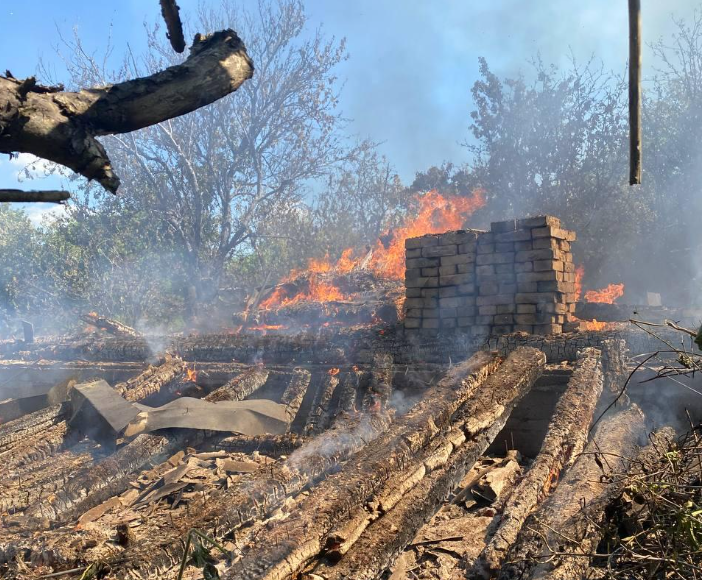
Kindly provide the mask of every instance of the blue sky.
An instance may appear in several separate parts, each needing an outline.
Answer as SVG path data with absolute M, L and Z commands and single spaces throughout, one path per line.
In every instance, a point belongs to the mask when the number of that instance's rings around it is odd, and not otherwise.
M 350 131 L 382 143 L 381 148 L 406 182 L 410 182 L 416 172 L 447 159 L 459 163 L 466 160 L 466 152 L 459 144 L 469 136 L 470 88 L 478 76 L 478 56 L 486 57 L 492 69 L 502 77 L 528 68 L 527 60 L 539 51 L 546 62 L 564 63 L 571 50 L 581 62 L 595 54 L 608 68 L 624 72 L 627 56 L 627 2 L 608 0 L 473 0 L 306 0 L 311 30 L 322 24 L 327 34 L 346 38 L 350 57 L 337 71 L 345 84 L 340 108 L 352 120 Z M 35 74 L 39 58 L 56 67 L 56 76 L 61 77 L 61 64 L 53 48 L 59 43 L 59 30 L 68 36 L 76 25 L 86 46 L 98 52 L 105 47 L 111 24 L 115 55 L 123 54 L 129 44 L 137 52 L 144 46 L 143 22 L 158 18 L 158 0 L 122 0 L 106 3 L 89 0 L 0 0 L 0 70 L 9 69 L 17 78 Z M 700 0 L 642 0 L 645 41 L 651 41 L 672 31 L 671 14 L 688 19 L 700 4 Z M 17 175 L 24 165 L 0 156 L 0 187 L 47 188 L 60 185 L 56 177 L 19 183 Z M 179 0 L 183 15 L 195 10 L 198 0 Z M 653 73 L 647 50 L 644 54 L 644 75 Z M 36 205 L 30 209 L 35 220 L 47 209 Z M 243 4 L 254 4 L 256 0 L 239 0 Z M 205 0 L 204 4 L 214 4 L 217 0 Z

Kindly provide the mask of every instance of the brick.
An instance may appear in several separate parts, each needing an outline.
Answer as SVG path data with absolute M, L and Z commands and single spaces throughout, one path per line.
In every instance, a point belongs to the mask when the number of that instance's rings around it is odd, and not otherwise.
M 570 252 L 571 250 L 571 243 L 567 241 L 563 240 L 558 240 L 558 245 L 560 250 L 566 252 Z
M 554 291 L 565 293 L 570 293 L 574 292 L 575 288 L 575 284 L 570 282 L 552 281 L 546 282 L 538 282 L 538 291 L 540 292 L 545 291 L 549 292 Z
M 511 242 L 521 242 L 528 241 L 532 239 L 531 232 L 529 229 L 521 229 L 502 233 L 494 233 L 494 240 L 496 243 Z
M 573 273 L 568 272 L 564 272 L 562 278 L 563 282 L 575 282 L 576 278 L 575 274 Z
M 517 282 L 517 292 L 522 293 L 533 293 L 538 291 L 537 282 Z
M 534 325 L 533 333 L 537 335 L 541 335 L 562 334 L 562 326 L 557 324 L 547 324 L 543 325 Z
M 404 324 L 405 328 L 410 328 L 412 329 L 421 328 L 422 324 L 422 319 L 418 318 L 407 318 L 409 319 L 405 319 Z
M 405 281 L 405 286 L 408 288 L 429 288 L 438 287 L 439 282 L 439 278 L 433 277 L 422 277 L 418 278 L 413 278 Z
M 443 288 L 439 288 L 439 298 L 453 297 L 457 295 L 458 291 L 459 290 L 455 287 L 441 287 Z
M 479 279 L 483 276 L 488 276 L 496 274 L 496 269 L 494 265 L 481 265 L 475 267 L 475 272 Z
M 461 306 L 463 302 L 461 297 L 454 296 L 454 297 L 439 298 L 439 304 L 441 308 L 455 308 Z
M 514 268 L 513 264 L 498 264 L 494 266 L 494 270 L 496 274 L 513 274 L 514 272 Z
M 522 263 L 515 263 L 514 266 L 514 271 L 518 273 L 529 272 L 533 271 L 533 263 L 531 262 L 524 262 Z
M 405 312 L 405 317 L 408 318 L 421 318 L 422 316 L 422 309 L 418 308 L 410 308 L 412 309 L 407 309 Z
M 445 256 L 456 255 L 458 252 L 457 246 L 454 245 L 450 246 L 434 246 L 426 247 L 422 248 L 422 256 L 427 258 L 436 257 L 441 257 Z
M 452 231 L 439 235 L 439 245 L 456 245 L 475 242 L 480 232 L 476 230 L 455 230 L 457 231 Z
M 421 248 L 438 245 L 438 236 L 432 235 L 423 236 L 414 238 L 409 238 L 405 240 L 405 249 L 411 249 Z
M 479 325 L 491 325 L 494 317 L 490 315 L 480 315 L 475 317 L 476 324 Z
M 570 242 L 575 241 L 576 237 L 574 232 L 550 226 L 539 228 L 535 228 L 531 230 L 533 240 L 534 239 L 548 237 L 565 240 Z
M 454 328 L 457 326 L 457 322 L 456 318 L 445 318 L 441 320 L 441 327 L 444 328 Z
M 475 265 L 471 263 L 472 264 L 457 264 L 456 267 L 457 273 L 462 274 L 466 274 L 468 273 L 473 274 L 475 271 Z
M 476 297 L 473 295 L 462 295 L 461 297 L 463 298 L 465 306 L 475 306 L 476 302 Z M 460 293 L 462 286 L 458 287 Z
M 427 329 L 438 329 L 440 325 L 440 322 L 438 318 L 434 319 L 424 319 L 422 322 L 422 328 Z
M 479 306 L 492 305 L 507 304 L 511 304 L 515 302 L 515 297 L 511 294 L 507 295 L 483 296 L 476 297 L 476 305 Z
M 421 275 L 424 277 L 437 277 L 439 274 L 439 268 L 437 267 L 431 267 L 429 268 L 422 268 L 421 271 Z
M 439 309 L 437 308 L 426 308 L 428 309 L 423 309 L 422 314 L 423 318 L 428 319 L 435 318 L 439 318 Z
M 440 258 L 440 265 L 445 266 L 463 264 L 473 264 L 476 259 L 475 255 L 471 254 L 456 254 L 458 255 L 445 256 Z
M 454 307 L 450 308 L 440 308 L 439 313 L 439 317 L 442 318 L 453 318 L 455 319 L 458 313 L 457 312 L 457 308 Z
M 477 244 L 474 242 L 470 243 L 459 244 L 458 247 L 459 254 L 475 254 L 476 252 Z
M 505 253 L 497 253 L 481 255 L 477 255 L 476 264 L 481 265 L 502 264 L 514 262 L 515 254 L 512 252 Z
M 493 243 L 480 245 L 477 248 L 477 253 L 478 255 L 485 254 L 491 254 L 495 252 L 495 246 L 494 242 Z
M 478 308 L 478 312 L 480 315 L 487 316 L 493 316 L 497 314 L 497 305 L 486 305 L 484 306 L 479 306 Z
M 438 279 L 441 286 L 455 286 L 461 284 L 469 283 L 473 282 L 474 278 L 474 274 L 454 274 L 456 275 L 442 276 Z
M 490 232 L 485 232 L 478 237 L 477 242 L 478 245 L 481 245 L 494 243 L 494 234 Z
M 491 327 L 486 325 L 477 325 L 477 324 L 471 327 L 471 336 L 486 336 L 490 334 Z
M 563 271 L 569 273 L 575 273 L 576 269 L 575 265 L 572 263 L 565 263 L 564 266 Z
M 533 246 L 532 241 L 521 241 L 519 242 L 515 242 L 514 246 L 516 251 L 522 251 L 529 250 L 533 249 Z
M 515 249 L 515 244 L 513 243 L 496 243 L 494 244 L 495 248 L 495 251 L 499 253 L 509 252 L 513 252 Z
M 476 293 L 476 288 L 475 284 L 469 284 L 471 283 L 467 284 L 462 284 L 458 286 L 458 290 L 459 294 L 464 295 L 472 295 Z M 465 296 L 463 297 L 467 298 L 469 297 Z
M 559 298 L 556 293 L 517 293 L 513 301 L 519 304 L 528 304 L 557 303 Z
M 429 297 L 432 298 L 437 298 L 440 296 L 439 289 L 437 288 L 424 288 L 420 290 L 421 292 L 421 296 L 425 298 Z
M 502 294 L 512 294 L 516 293 L 517 289 L 516 284 L 508 282 L 501 282 L 499 285 L 499 293 Z
M 419 288 L 406 288 L 405 295 L 408 298 L 417 298 L 421 296 L 421 289 Z
M 512 314 L 516 312 L 516 304 L 511 304 L 507 305 L 501 304 L 503 305 L 497 305 L 496 308 L 496 314 Z
M 406 250 L 405 255 L 405 259 L 420 258 L 421 256 L 421 248 L 415 248 L 417 249 L 412 249 Z
M 475 323 L 475 318 L 473 317 L 458 317 L 457 322 L 458 326 L 461 327 L 469 327 L 474 325 Z
M 532 245 L 533 249 L 549 249 L 561 251 L 561 248 L 558 240 L 554 238 L 539 238 L 533 240 Z
M 436 267 L 440 266 L 440 258 L 414 258 L 406 260 L 406 269 L 419 269 L 427 267 Z
M 420 308 L 424 307 L 425 304 L 423 299 L 421 298 L 406 298 L 404 303 L 404 307 L 407 308 L 416 308 L 414 307 Z
M 564 264 L 562 261 L 554 260 L 547 260 L 545 261 L 537 261 L 533 262 L 534 272 L 553 270 L 560 271 L 564 271 Z
M 533 326 L 531 325 L 525 325 L 515 324 L 514 327 L 514 332 L 524 332 L 528 334 L 532 334 L 533 332 Z
M 517 229 L 517 224 L 516 219 L 511 219 L 513 220 L 509 220 L 491 223 L 490 231 L 495 234 L 500 233 L 513 231 Z
M 456 273 L 457 273 L 457 266 L 455 265 L 448 265 L 446 266 L 441 266 L 438 270 L 440 275 L 444 276 L 445 275 L 452 275 Z
M 517 228 L 521 229 L 524 228 L 532 228 L 550 226 L 558 228 L 560 227 L 561 223 L 559 219 L 553 216 L 543 215 L 545 216 L 537 216 L 520 219 L 517 220 Z
M 518 324 L 528 325 L 532 325 L 538 322 L 537 314 L 518 314 L 514 316 L 514 321 Z
M 536 311 L 536 305 L 532 304 L 517 304 L 517 313 L 520 314 L 528 314 L 535 313 Z
M 496 282 L 489 282 L 487 283 L 483 283 L 478 286 L 479 290 L 479 294 L 482 296 L 489 295 L 497 295 L 499 292 L 499 284 Z
M 515 262 L 531 262 L 539 260 L 552 260 L 560 258 L 560 251 L 549 249 L 536 249 L 532 250 L 529 250 L 517 252 L 515 256 Z
M 462 306 L 457 309 L 459 318 L 460 317 L 474 317 L 476 314 L 476 308 L 473 306 Z
M 421 277 L 421 269 L 419 268 L 407 268 L 405 271 L 405 280 L 410 279 L 417 278 Z
M 514 318 L 512 314 L 499 314 L 494 316 L 494 324 L 499 325 L 512 325 L 514 322 Z
M 534 282 L 555 281 L 557 280 L 557 276 L 559 273 L 553 270 L 538 272 L 533 272 L 521 273 L 517 274 L 517 282 Z
M 491 333 L 494 335 L 499 335 L 510 334 L 514 331 L 512 325 L 499 325 L 497 326 L 493 326 Z
M 560 314 L 565 314 L 568 310 L 567 304 L 557 303 L 555 304 L 539 304 L 537 308 L 539 312 L 547 313 Z

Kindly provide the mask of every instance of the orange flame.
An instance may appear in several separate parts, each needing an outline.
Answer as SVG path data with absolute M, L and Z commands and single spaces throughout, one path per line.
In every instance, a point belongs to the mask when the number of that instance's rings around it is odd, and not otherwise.
M 372 272 L 381 277 L 399 280 L 403 279 L 405 267 L 405 240 L 413 237 L 459 229 L 473 212 L 485 205 L 484 191 L 476 188 L 470 196 L 443 196 L 435 190 L 416 196 L 415 200 L 419 207 L 416 215 L 407 218 L 401 226 L 385 233 L 375 244 L 372 254 L 367 266 Z M 282 287 L 278 287 L 268 298 L 260 303 L 259 307 L 263 310 L 280 307 L 304 301 L 328 302 L 350 299 L 336 285 L 319 281 L 318 275 L 329 273 L 345 274 L 361 266 L 362 258 L 354 256 L 354 248 L 347 248 L 334 264 L 327 255 L 322 259 L 311 259 L 305 272 L 297 270 L 291 272 L 282 282 L 289 282 L 306 273 L 309 283 L 309 288 L 289 296 L 287 291 Z
M 609 284 L 606 288 L 598 290 L 590 290 L 585 293 L 585 301 L 589 302 L 600 303 L 613 304 L 617 298 L 621 297 L 624 293 L 624 284 Z
M 197 376 L 197 371 L 193 369 L 188 368 L 186 371 L 187 376 L 187 380 L 192 382 L 196 382 Z
M 340 369 L 338 368 L 330 368 L 328 372 L 329 375 L 331 376 L 335 376 L 339 374 L 340 373 Z

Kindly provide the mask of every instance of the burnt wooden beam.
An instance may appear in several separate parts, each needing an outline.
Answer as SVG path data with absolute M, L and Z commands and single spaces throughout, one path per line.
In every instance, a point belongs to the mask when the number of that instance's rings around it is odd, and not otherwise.
M 640 184 L 642 176 L 642 140 L 641 117 L 641 92 L 642 35 L 641 0 L 629 0 L 629 113 L 630 135 L 630 185 Z
M 592 418 L 603 389 L 603 376 L 600 361 L 600 351 L 588 347 L 581 353 L 566 390 L 558 401 L 539 453 L 526 474 L 502 507 L 497 530 L 474 564 L 472 572 L 476 578 L 490 578 L 498 572 L 504 562 L 509 551 L 529 514 L 543 501 L 556 485 L 561 471 L 576 459 L 586 444 Z
M 65 191 L 55 190 L 40 191 L 34 190 L 4 189 L 0 189 L 0 203 L 55 203 L 60 204 L 70 198 L 70 193 Z
M 269 375 L 269 371 L 262 367 L 254 367 L 242 373 L 238 376 L 232 379 L 206 396 L 206 400 L 211 402 L 226 401 L 242 401 L 256 392 L 266 383 Z
M 253 75 L 253 64 L 242 41 L 233 30 L 228 29 L 208 35 L 196 35 L 188 57 L 185 61 L 149 76 L 110 85 L 72 92 L 63 91 L 63 87 L 46 87 L 39 85 L 34 77 L 18 80 L 11 76 L 0 76 L 0 100 L 3 104 L 0 114 L 0 153 L 26 152 L 63 165 L 90 180 L 96 180 L 108 191 L 116 193 L 120 182 L 102 145 L 95 137 L 130 132 L 194 111 L 235 91 Z

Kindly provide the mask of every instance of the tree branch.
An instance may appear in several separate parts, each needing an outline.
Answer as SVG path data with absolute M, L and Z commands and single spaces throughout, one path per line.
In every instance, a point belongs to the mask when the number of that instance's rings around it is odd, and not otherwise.
M 188 57 L 184 62 L 149 76 L 111 85 L 73 92 L 61 92 L 61 88 L 39 86 L 33 77 L 21 81 L 8 76 L 0 76 L 0 144 L 0 152 L 27 152 L 61 164 L 89 179 L 95 179 L 109 191 L 115 194 L 120 181 L 113 171 L 107 153 L 95 136 L 131 132 L 196 110 L 237 90 L 243 82 L 252 77 L 254 68 L 243 43 L 234 31 L 228 29 L 205 37 L 196 35 Z
M 161 11 L 168 30 L 167 36 L 169 39 L 172 47 L 177 53 L 182 53 L 185 48 L 185 43 L 181 21 L 179 13 L 179 8 L 174 0 L 160 0 Z
M 17 189 L 0 189 L 0 203 L 17 202 L 37 202 L 60 203 L 70 198 L 70 194 L 65 191 L 52 190 L 46 191 L 25 191 Z

